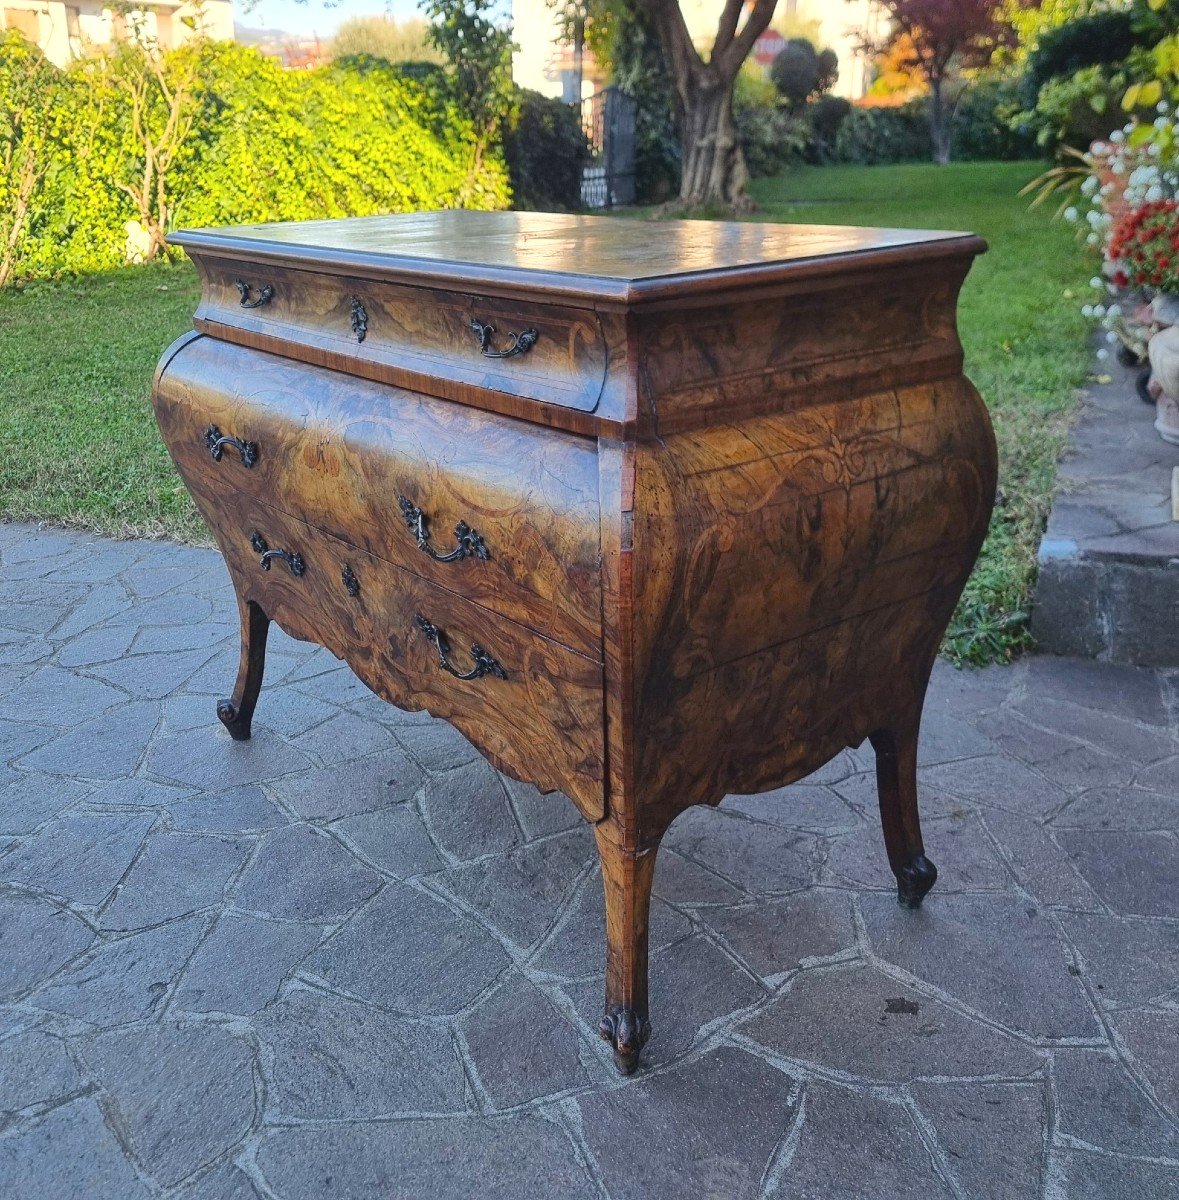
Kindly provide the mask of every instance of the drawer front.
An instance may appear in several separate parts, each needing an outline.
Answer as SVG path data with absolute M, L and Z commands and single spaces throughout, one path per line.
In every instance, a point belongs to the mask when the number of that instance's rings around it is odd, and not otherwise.
M 605 387 L 610 360 L 601 319 L 594 311 L 540 302 L 530 303 L 200 256 L 195 260 L 202 277 L 202 299 L 196 315 L 198 328 L 227 338 L 248 341 L 251 334 L 267 341 L 262 348 L 344 369 L 382 367 L 396 383 L 459 400 L 471 389 L 524 400 L 543 401 L 585 413 L 594 411 Z
M 595 442 L 379 384 L 369 383 L 208 338 L 199 338 L 178 352 L 157 384 L 156 409 L 165 440 L 189 487 L 227 496 L 252 495 L 346 541 L 594 658 L 601 658 L 600 530 Z
M 498 768 L 547 790 L 564 790 L 591 821 L 604 816 L 603 667 L 536 633 L 252 499 L 226 500 L 199 492 L 197 500 L 218 537 L 240 596 L 254 601 L 292 636 L 322 644 L 346 661 L 371 689 L 401 709 L 426 710 L 455 724 Z

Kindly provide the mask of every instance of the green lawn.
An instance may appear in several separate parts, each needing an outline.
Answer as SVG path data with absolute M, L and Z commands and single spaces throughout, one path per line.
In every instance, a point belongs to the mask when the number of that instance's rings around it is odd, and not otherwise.
M 199 292 L 194 270 L 187 265 L 133 268 L 56 284 L 40 284 L 0 295 L 0 513 L 15 519 L 36 519 L 118 535 L 172 536 L 183 540 L 209 542 L 209 535 L 181 484 L 160 439 L 148 397 L 154 367 L 166 345 L 190 327 Z
M 967 229 L 988 237 L 993 250 L 976 264 L 964 292 L 960 317 L 969 371 L 992 409 L 1002 455 L 1002 506 L 946 647 L 951 657 L 980 662 L 1009 656 L 1026 642 L 1023 619 L 1035 553 L 1074 396 L 1088 369 L 1087 329 L 1077 309 L 1093 264 L 1080 253 L 1069 230 L 1026 208 L 1016 192 L 1039 168 L 1024 164 L 975 164 L 949 167 L 808 168 L 753 184 L 761 219 Z M 188 327 L 197 298 L 195 275 L 188 266 L 139 268 L 0 294 L 0 515 L 33 518 L 120 535 L 165 535 L 191 541 L 209 540 L 160 443 L 147 397 L 152 373 L 162 349 Z

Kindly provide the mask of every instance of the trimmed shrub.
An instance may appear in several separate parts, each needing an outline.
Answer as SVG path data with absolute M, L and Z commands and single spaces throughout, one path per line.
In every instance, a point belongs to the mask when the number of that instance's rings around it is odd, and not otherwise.
M 1020 87 L 1017 80 L 985 79 L 973 83 L 959 102 L 953 131 L 952 157 L 959 161 L 1010 161 L 1037 157 L 1038 151 L 1034 137 L 1027 128 L 1016 124 L 1015 118 L 1020 108 Z
M 1033 137 L 1040 148 L 1053 149 L 1060 144 L 1085 148 L 1095 139 L 1106 137 L 1112 125 L 1118 124 L 1122 94 L 1125 90 L 1124 78 L 1113 78 L 1114 71 L 1110 67 L 1094 65 L 1081 68 L 1071 75 L 1049 79 L 1040 89 L 1033 110 L 1018 114 L 1012 123 Z
M 523 88 L 518 94 L 517 116 L 505 135 L 504 154 L 510 176 L 514 208 L 540 210 L 571 210 L 580 208 L 582 171 L 589 156 L 589 148 L 577 107 Z
M 1024 107 L 1034 107 L 1040 91 L 1049 80 L 1072 75 L 1080 68 L 1122 62 L 1134 48 L 1137 39 L 1133 27 L 1133 14 L 1129 11 L 1104 11 L 1077 18 L 1044 32 L 1037 46 L 1028 57 L 1022 84 L 1022 96 Z
M 929 160 L 932 155 L 931 136 L 923 102 L 913 102 L 893 108 L 853 108 L 839 126 L 835 140 L 834 157 L 838 162 L 870 165 Z
M 952 158 L 959 161 L 1011 160 L 1036 156 L 1035 142 L 1027 130 L 1012 127 L 1018 104 L 1017 86 L 1011 82 L 993 79 L 973 82 L 959 101 L 952 133 Z M 837 129 L 833 158 L 840 162 L 874 164 L 927 161 L 933 156 L 925 99 L 919 99 L 892 108 L 853 108 Z
M 445 207 L 503 208 L 510 199 L 507 172 L 497 157 L 476 161 L 471 125 L 452 106 L 379 59 L 295 72 L 241 44 L 200 42 L 176 50 L 162 60 L 166 77 L 195 79 L 183 110 L 191 128 L 166 178 L 173 227 L 348 216 Z M 65 71 L 62 89 L 52 92 L 55 169 L 38 195 L 17 269 L 17 279 L 105 269 L 127 261 L 128 227 L 140 214 L 119 185 L 142 176 L 143 152 L 134 135 L 130 107 L 139 51 L 126 47 L 113 57 L 83 60 Z
M 805 108 L 804 115 L 809 135 L 808 159 L 821 163 L 829 162 L 834 158 L 837 137 L 839 129 L 852 110 L 851 102 L 843 97 L 828 94 L 819 97 Z

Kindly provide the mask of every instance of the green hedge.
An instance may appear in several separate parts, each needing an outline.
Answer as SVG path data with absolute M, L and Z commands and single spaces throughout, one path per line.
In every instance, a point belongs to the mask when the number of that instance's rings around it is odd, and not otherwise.
M 517 111 L 505 134 L 504 153 L 510 176 L 514 207 L 542 211 L 573 210 L 581 208 L 582 173 L 590 155 L 590 146 L 582 126 L 579 108 L 528 89 L 520 89 L 517 94 Z
M 1011 161 L 1035 157 L 1038 153 L 1033 136 L 1012 128 L 1012 119 L 1019 106 L 1018 84 L 1005 80 L 988 80 L 972 83 L 958 104 L 954 125 L 951 157 L 955 161 Z M 924 98 L 891 108 L 853 108 L 840 123 L 834 141 L 833 157 L 835 161 L 870 165 L 931 160 L 933 151 Z
M 168 178 L 172 227 L 334 217 L 446 207 L 503 208 L 511 198 L 506 170 L 499 158 L 475 163 L 470 125 L 431 90 L 378 60 L 294 72 L 240 44 L 201 42 L 176 51 L 163 59 L 166 78 L 196 80 L 186 112 L 193 124 Z M 127 222 L 138 220 L 138 209 L 118 184 L 142 178 L 143 159 L 132 132 L 131 105 L 139 51 L 125 49 L 113 57 L 85 60 L 56 75 L 45 94 L 52 111 L 41 115 L 51 131 L 44 151 L 53 162 L 38 193 L 18 255 L 17 280 L 104 269 L 126 261 Z M 0 69 L 0 155 L 9 129 L 13 99 Z M 0 65 L 18 56 L 14 34 L 0 41 Z

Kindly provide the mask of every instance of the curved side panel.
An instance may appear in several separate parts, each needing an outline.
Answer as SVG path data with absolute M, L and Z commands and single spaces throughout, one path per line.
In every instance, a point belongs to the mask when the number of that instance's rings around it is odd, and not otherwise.
M 995 495 L 997 456 L 988 414 L 969 380 L 957 378 L 674 437 L 638 451 L 634 502 L 635 791 L 650 814 L 651 827 L 691 803 L 717 803 L 725 794 L 762 791 L 792 782 L 875 731 L 918 716 L 937 649 L 985 536 Z

